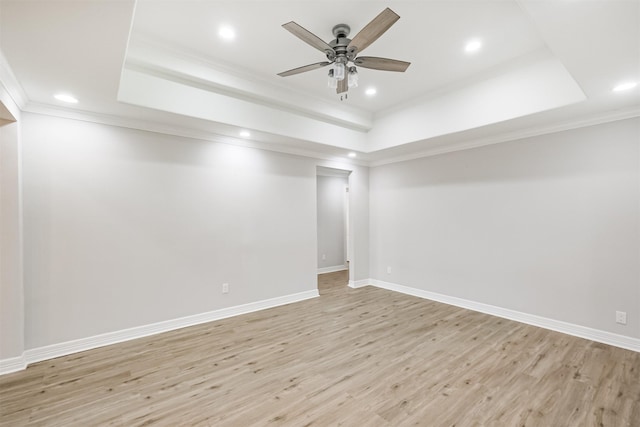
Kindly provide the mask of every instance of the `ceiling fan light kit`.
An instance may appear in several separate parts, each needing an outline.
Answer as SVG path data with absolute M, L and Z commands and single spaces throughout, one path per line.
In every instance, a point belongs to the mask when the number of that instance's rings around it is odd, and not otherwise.
M 283 25 L 283 27 L 306 43 L 326 54 L 327 61 L 320 62 L 292 69 L 278 74 L 283 77 L 298 74 L 331 65 L 328 75 L 328 87 L 336 90 L 336 94 L 346 94 L 349 88 L 357 87 L 359 81 L 357 66 L 372 69 L 385 71 L 404 72 L 410 66 L 409 62 L 385 58 L 356 56 L 376 40 L 394 24 L 401 17 L 387 7 L 386 9 L 364 27 L 353 39 L 349 39 L 350 27 L 345 24 L 339 24 L 333 27 L 332 31 L 335 38 L 327 43 L 314 34 L 292 21 Z
M 350 68 L 349 66 L 348 77 L 348 88 L 357 87 L 358 85 L 358 78 L 359 80 L 357 68 L 355 66 L 351 66 Z

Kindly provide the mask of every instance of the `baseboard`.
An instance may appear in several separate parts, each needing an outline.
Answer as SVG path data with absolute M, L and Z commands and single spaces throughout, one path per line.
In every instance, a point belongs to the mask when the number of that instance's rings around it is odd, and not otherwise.
M 22 370 L 26 368 L 27 363 L 25 358 L 23 354 L 22 356 L 4 359 L 0 359 L 0 375 L 4 375 Z
M 352 288 L 354 289 L 363 287 L 371 285 L 370 284 L 370 279 L 364 279 L 362 280 L 356 280 L 358 281 L 349 280 L 348 287 Z
M 337 265 L 339 266 L 334 266 L 318 268 L 317 274 L 322 274 L 335 272 L 339 271 L 343 271 L 348 269 L 348 266 L 344 265 Z
M 317 290 L 313 290 L 213 311 L 157 323 L 52 345 L 28 350 L 22 356 L 5 359 L 0 359 L 0 376 L 25 369 L 28 364 L 152 335 L 173 330 L 249 313 L 314 298 L 319 295 Z M 349 281 L 349 288 L 358 288 L 371 285 L 377 287 L 500 317 L 622 348 L 640 352 L 640 339 L 620 335 L 499 307 L 378 280 L 374 279 L 366 279 L 355 281 Z
M 516 311 L 482 303 L 423 290 L 369 278 L 368 282 L 373 286 L 459 307 L 500 317 L 582 338 L 622 348 L 634 351 L 640 352 L 640 339 L 616 334 L 583 326 Z
M 25 368 L 29 364 L 92 349 L 161 333 L 182 328 L 258 311 L 301 301 L 320 296 L 317 290 L 303 292 L 241 305 L 175 319 L 142 326 L 75 340 L 32 349 L 26 350 L 23 357 L 0 360 L 0 374 L 18 371 Z

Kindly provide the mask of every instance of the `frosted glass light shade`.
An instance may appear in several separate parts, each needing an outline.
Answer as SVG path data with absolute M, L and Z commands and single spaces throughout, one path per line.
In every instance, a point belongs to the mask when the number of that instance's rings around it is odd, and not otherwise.
M 337 80 L 334 76 L 334 70 L 332 69 L 330 69 L 328 75 L 328 80 L 327 85 L 328 87 L 333 89 L 337 88 Z
M 351 67 L 349 68 L 348 77 L 348 86 L 349 88 L 356 87 L 358 86 L 358 82 L 359 78 L 358 77 L 358 73 L 355 67 Z
M 342 63 L 336 62 L 333 69 L 334 73 L 334 78 L 338 80 L 343 80 L 345 77 L 345 65 Z

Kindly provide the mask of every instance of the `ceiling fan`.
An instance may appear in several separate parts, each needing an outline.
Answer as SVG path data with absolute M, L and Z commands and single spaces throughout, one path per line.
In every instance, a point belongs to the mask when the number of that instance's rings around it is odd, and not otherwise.
M 314 34 L 304 28 L 293 21 L 282 25 L 287 30 L 311 46 L 326 54 L 327 61 L 320 62 L 292 69 L 278 74 L 280 76 L 285 77 L 317 69 L 333 64 L 333 66 L 329 71 L 329 87 L 336 88 L 336 94 L 346 93 L 350 87 L 356 87 L 358 83 L 357 66 L 377 70 L 403 72 L 409 67 L 410 62 L 401 61 L 392 59 L 366 56 L 358 56 L 362 51 L 375 41 L 395 23 L 401 17 L 387 7 L 360 31 L 353 39 L 349 39 L 350 27 L 345 24 L 339 24 L 333 27 L 334 39 L 327 43 Z

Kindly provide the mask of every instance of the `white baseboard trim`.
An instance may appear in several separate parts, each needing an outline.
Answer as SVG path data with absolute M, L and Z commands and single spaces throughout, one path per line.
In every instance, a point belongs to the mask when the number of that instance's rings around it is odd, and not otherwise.
M 26 368 L 27 363 L 25 358 L 23 354 L 22 356 L 4 359 L 0 359 L 0 375 L 4 375 L 22 370 Z
M 594 341 L 634 351 L 640 352 L 640 339 L 621 335 L 565 322 L 482 303 L 423 290 L 369 278 L 369 283 L 373 286 L 459 307 L 543 328 Z
M 151 324 L 80 339 L 27 350 L 24 353 L 24 357 L 0 360 L 0 374 L 18 371 L 25 368 L 29 364 L 96 348 L 131 340 L 186 327 L 223 319 L 314 298 L 319 296 L 317 289 L 241 305 Z
M 371 285 L 370 284 L 370 279 L 364 279 L 362 280 L 356 280 L 358 281 L 349 280 L 348 287 L 352 288 L 354 289 L 363 287 Z
M 318 268 L 317 274 L 322 274 L 335 272 L 339 271 L 343 271 L 348 269 L 348 266 L 344 265 L 337 265 L 339 266 L 334 266 Z

